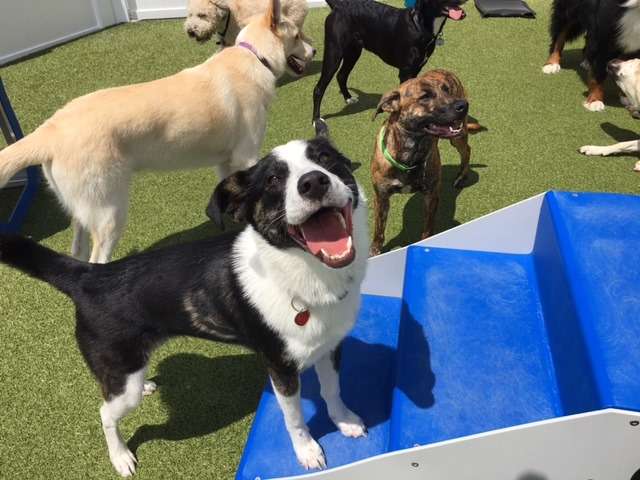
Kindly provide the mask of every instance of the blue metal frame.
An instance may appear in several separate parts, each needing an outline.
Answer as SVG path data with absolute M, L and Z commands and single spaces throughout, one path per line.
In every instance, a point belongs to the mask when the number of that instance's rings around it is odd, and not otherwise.
M 38 167 L 29 167 L 27 170 L 27 181 L 18 200 L 14 209 L 7 222 L 0 224 L 0 232 L 15 232 L 20 230 L 30 206 L 33 201 L 40 182 L 40 175 Z M 24 136 L 3 84 L 1 77 L 0 80 L 0 105 L 4 112 L 17 142 Z

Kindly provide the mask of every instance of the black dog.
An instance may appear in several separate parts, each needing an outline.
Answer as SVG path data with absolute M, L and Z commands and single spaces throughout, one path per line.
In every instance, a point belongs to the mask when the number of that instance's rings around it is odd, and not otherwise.
M 337 81 L 344 99 L 348 104 L 355 103 L 358 99 L 350 94 L 347 87 L 348 76 L 359 58 L 363 48 L 377 55 L 386 63 L 399 69 L 400 82 L 416 77 L 436 47 L 437 39 L 447 18 L 454 20 L 462 20 L 466 14 L 459 6 L 467 0 L 417 0 L 415 8 L 401 9 L 369 0 L 326 0 L 332 10 L 325 20 L 325 39 L 322 71 L 321 76 L 314 90 L 314 102 L 313 119 L 314 123 L 320 116 L 320 106 L 325 90 L 338 69 L 342 65 L 337 75 Z
M 589 92 L 584 107 L 592 111 L 599 111 L 605 109 L 603 84 L 607 76 L 607 63 L 614 58 L 632 57 L 640 53 L 640 0 L 554 0 L 550 28 L 551 40 L 550 55 L 543 68 L 543 73 L 550 74 L 559 73 L 562 52 L 566 42 L 576 39 L 582 34 L 586 34 L 586 44 L 583 52 L 587 68 L 590 72 L 588 84 Z
M 156 385 L 145 381 L 146 367 L 153 349 L 171 337 L 183 335 L 242 344 L 256 351 L 264 359 L 298 459 L 307 469 L 326 466 L 321 446 L 312 438 L 301 414 L 299 372 L 314 365 L 329 415 L 344 435 L 357 438 L 367 432 L 362 420 L 342 403 L 337 372 L 339 344 L 355 322 L 360 300 L 360 287 L 366 268 L 368 244 L 366 207 L 350 169 L 350 162 L 325 139 L 307 141 L 293 141 L 276 149 L 250 169 L 236 172 L 219 183 L 206 213 L 219 224 L 224 213 L 249 224 L 240 232 L 139 254 L 106 265 L 85 263 L 57 253 L 21 236 L 0 234 L 0 261 L 50 284 L 69 296 L 76 305 L 76 340 L 86 362 L 102 388 L 105 402 L 99 411 L 112 465 L 123 476 L 134 474 L 136 461 L 118 431 L 118 422 L 141 402 L 143 393 L 151 393 Z

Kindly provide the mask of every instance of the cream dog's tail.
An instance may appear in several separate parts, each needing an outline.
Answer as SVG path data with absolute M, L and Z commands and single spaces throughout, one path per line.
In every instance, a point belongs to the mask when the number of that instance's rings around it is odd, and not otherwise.
M 8 146 L 0 151 L 0 188 L 4 187 L 13 176 L 20 171 L 29 166 L 45 163 L 51 160 L 50 154 L 46 149 L 44 142 L 34 141 L 34 133 Z

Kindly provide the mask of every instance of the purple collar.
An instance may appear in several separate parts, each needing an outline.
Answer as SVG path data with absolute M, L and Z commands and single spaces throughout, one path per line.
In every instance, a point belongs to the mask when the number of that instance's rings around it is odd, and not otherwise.
M 237 46 L 245 48 L 253 53 L 264 66 L 275 76 L 275 74 L 272 69 L 270 64 L 269 63 L 265 58 L 260 55 L 253 45 L 247 42 L 242 41 L 237 44 Z

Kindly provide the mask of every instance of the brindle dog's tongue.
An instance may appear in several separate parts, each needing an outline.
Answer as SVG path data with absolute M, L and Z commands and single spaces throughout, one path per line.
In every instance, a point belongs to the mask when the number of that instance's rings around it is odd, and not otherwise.
M 328 255 L 333 257 L 342 255 L 350 249 L 349 240 L 349 234 L 346 228 L 341 214 L 334 211 L 326 211 L 315 215 L 300 226 L 302 232 L 308 248 L 311 253 L 317 256 L 322 250 Z

